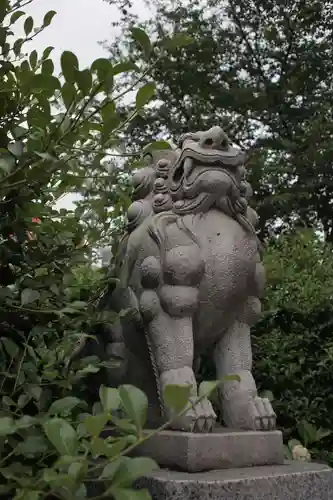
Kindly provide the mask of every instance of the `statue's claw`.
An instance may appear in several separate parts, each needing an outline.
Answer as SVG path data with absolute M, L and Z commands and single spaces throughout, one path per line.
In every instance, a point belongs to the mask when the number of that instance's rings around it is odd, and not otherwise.
M 271 430 L 275 429 L 276 425 L 276 415 L 268 399 L 264 398 L 256 397 L 253 401 L 253 406 L 254 404 L 256 414 L 255 421 L 255 426 L 256 430 Z
M 233 400 L 225 401 L 223 405 L 224 409 L 224 419 L 227 426 L 231 428 L 238 429 L 262 431 L 274 430 L 276 426 L 276 415 L 268 399 L 257 397 L 252 397 L 245 400 L 234 398 Z
M 187 432 L 202 433 L 210 433 L 213 429 L 217 417 L 215 413 L 209 400 L 205 398 L 196 404 L 195 403 L 195 398 L 190 398 L 190 404 L 192 404 L 191 408 L 181 417 L 173 421 L 170 427 L 175 430 L 179 430 Z

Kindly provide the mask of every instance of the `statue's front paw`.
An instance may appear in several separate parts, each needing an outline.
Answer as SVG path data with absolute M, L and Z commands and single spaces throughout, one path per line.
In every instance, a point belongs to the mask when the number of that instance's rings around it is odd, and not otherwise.
M 223 403 L 223 411 L 225 424 L 231 428 L 238 429 L 262 431 L 269 430 L 274 430 L 276 426 L 276 415 L 269 400 L 266 398 L 254 397 L 246 398 L 242 395 L 238 395 L 240 396 L 231 400 L 225 400 Z
M 210 433 L 213 429 L 217 417 L 209 400 L 206 398 L 201 399 L 197 404 L 196 402 L 197 398 L 191 397 L 189 403 L 191 407 L 183 416 L 175 418 L 171 423 L 170 428 L 187 432 L 204 433 Z

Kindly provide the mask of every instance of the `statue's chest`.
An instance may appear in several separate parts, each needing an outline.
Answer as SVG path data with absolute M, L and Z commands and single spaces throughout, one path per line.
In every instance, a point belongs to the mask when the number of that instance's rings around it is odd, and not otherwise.
M 238 295 L 244 292 L 246 293 L 248 282 L 255 270 L 255 266 L 259 259 L 257 243 L 256 239 L 250 235 L 240 226 L 238 222 L 217 211 L 213 211 L 204 215 L 197 221 L 195 233 L 201 248 L 201 254 L 205 264 L 205 271 L 202 286 L 207 296 L 214 302 L 221 304 L 222 299 L 224 302 L 228 296 Z

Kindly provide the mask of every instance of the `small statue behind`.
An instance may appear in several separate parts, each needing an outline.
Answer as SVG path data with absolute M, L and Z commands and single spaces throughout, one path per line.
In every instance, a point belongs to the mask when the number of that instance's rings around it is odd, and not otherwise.
M 149 426 L 156 427 L 171 417 L 163 399 L 164 388 L 169 384 L 190 384 L 192 388 L 191 400 L 195 401 L 199 393 L 195 374 L 203 352 L 213 347 L 217 378 L 221 380 L 227 375 L 237 374 L 241 381 L 223 381 L 219 390 L 219 402 L 224 424 L 232 429 L 275 430 L 276 417 L 269 400 L 258 396 L 252 372 L 252 359 L 250 329 L 259 317 L 261 310 L 260 298 L 264 289 L 264 271 L 261 259 L 261 248 L 255 230 L 258 214 L 247 204 L 252 191 L 245 179 L 244 153 L 239 149 L 231 146 L 228 138 L 219 126 L 206 131 L 183 135 L 176 150 L 159 151 L 151 155 L 151 164 L 140 170 L 133 176 L 134 191 L 133 202 L 128 211 L 128 230 L 123 240 L 119 271 L 120 285 L 114 294 L 127 299 L 119 302 L 122 307 L 134 307 L 140 320 L 123 322 L 111 330 L 111 341 L 104 339 L 111 357 L 122 349 L 122 374 L 108 381 L 113 384 L 128 383 L 138 386 L 147 394 L 149 401 Z M 210 432 L 215 425 L 216 415 L 209 400 L 204 399 L 172 424 L 171 429 L 194 432 Z

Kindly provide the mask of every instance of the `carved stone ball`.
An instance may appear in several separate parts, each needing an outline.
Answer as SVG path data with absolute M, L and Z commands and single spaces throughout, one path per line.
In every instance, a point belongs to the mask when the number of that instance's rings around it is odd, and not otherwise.
M 197 308 L 199 290 L 195 287 L 189 286 L 185 286 L 163 285 L 160 290 L 159 293 L 161 304 L 164 310 L 169 314 L 176 317 L 191 316 Z
M 159 286 L 161 274 L 161 267 L 159 259 L 153 256 L 148 256 L 142 263 L 140 268 L 141 276 L 141 282 L 143 287 L 147 289 L 155 289 Z
M 194 245 L 186 245 L 173 248 L 166 252 L 165 257 L 163 274 L 165 284 L 176 285 L 195 286 L 200 283 L 204 270 L 204 262 L 201 256 L 200 250 L 197 245 L 193 244 Z
M 129 232 L 136 228 L 143 219 L 148 216 L 151 210 L 151 203 L 146 200 L 139 200 L 133 202 L 128 209 L 127 214 L 128 228 Z
M 136 219 L 140 214 L 142 210 L 142 207 L 140 201 L 134 201 L 129 207 L 127 213 L 127 217 L 128 221 L 132 221 Z
M 168 190 L 168 188 L 163 178 L 157 178 L 154 184 L 154 192 L 157 193 L 166 193 Z
M 166 159 L 160 159 L 157 163 L 156 169 L 158 176 L 159 176 L 164 179 L 166 179 L 168 176 L 170 165 L 170 161 Z
M 140 297 L 140 311 L 145 321 L 150 322 L 161 312 L 161 307 L 159 298 L 156 292 L 152 290 L 145 290 Z
M 152 189 L 154 181 L 156 177 L 156 173 L 153 167 L 145 167 L 140 170 L 133 175 L 132 180 L 132 184 L 134 188 L 133 199 L 137 199 L 146 197 Z

